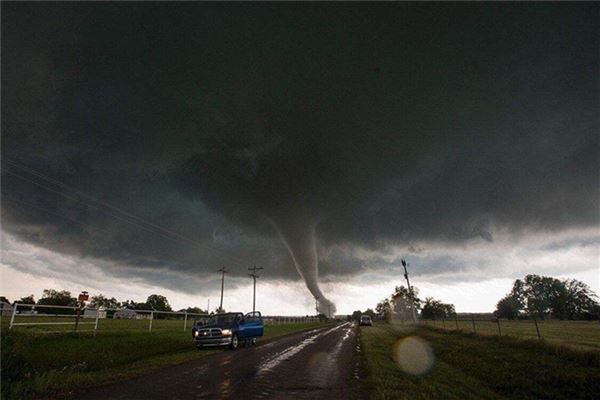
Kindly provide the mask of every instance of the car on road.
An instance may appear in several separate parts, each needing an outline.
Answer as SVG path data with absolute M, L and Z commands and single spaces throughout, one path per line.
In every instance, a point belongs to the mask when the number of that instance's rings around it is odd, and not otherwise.
M 362 315 L 360 318 L 360 325 L 363 326 L 372 326 L 372 320 L 370 316 L 368 315 Z
M 197 348 L 200 349 L 206 346 L 228 346 L 232 349 L 236 349 L 240 343 L 256 344 L 257 338 L 262 337 L 264 333 L 264 323 L 260 312 L 256 311 L 245 314 L 238 312 L 217 314 L 212 316 L 205 324 L 195 322 L 192 328 L 192 338 Z

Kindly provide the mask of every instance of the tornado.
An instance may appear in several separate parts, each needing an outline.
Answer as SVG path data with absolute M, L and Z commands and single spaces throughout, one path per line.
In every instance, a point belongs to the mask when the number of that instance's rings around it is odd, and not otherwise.
M 330 169 L 325 162 L 326 157 L 318 154 L 308 155 L 289 142 L 286 147 L 295 151 L 285 151 L 276 139 L 274 145 L 263 145 L 270 151 L 261 152 L 253 151 L 254 146 L 243 143 L 239 145 L 227 144 L 214 145 L 205 153 L 195 155 L 184 161 L 173 176 L 180 188 L 200 194 L 204 201 L 213 208 L 228 216 L 237 223 L 255 227 L 264 233 L 278 238 L 283 242 L 297 271 L 312 295 L 318 302 L 318 312 L 328 316 L 333 316 L 337 308 L 323 293 L 319 285 L 319 262 L 317 252 L 317 226 L 328 215 L 329 209 L 323 189 L 334 181 L 322 179 Z M 269 231 L 263 231 L 265 225 L 270 225 Z
M 313 221 L 308 216 L 288 216 L 284 217 L 268 217 L 288 251 L 300 276 L 302 277 L 309 291 L 318 301 L 318 312 L 331 318 L 335 314 L 336 310 L 335 304 L 325 297 L 319 286 L 318 260 L 316 240 L 316 229 L 317 223 Z

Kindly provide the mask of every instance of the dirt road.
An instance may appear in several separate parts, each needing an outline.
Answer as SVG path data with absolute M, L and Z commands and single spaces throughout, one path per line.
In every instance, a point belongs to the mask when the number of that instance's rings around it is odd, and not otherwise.
M 235 351 L 224 350 L 220 353 L 208 355 L 192 362 L 160 370 L 140 377 L 98 388 L 82 395 L 81 399 L 93 400 L 120 399 L 136 400 L 167 399 L 332 399 L 346 399 L 351 397 L 349 385 L 355 374 L 356 364 L 355 354 L 356 340 L 356 327 L 350 322 L 288 336 L 263 345 L 241 348 Z

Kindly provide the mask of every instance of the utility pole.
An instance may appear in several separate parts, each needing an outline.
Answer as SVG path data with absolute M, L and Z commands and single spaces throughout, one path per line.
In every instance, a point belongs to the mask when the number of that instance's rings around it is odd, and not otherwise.
M 224 279 L 225 273 L 229 272 L 224 267 L 217 271 L 222 273 L 221 292 L 220 303 L 219 312 L 222 312 L 223 310 L 223 301 L 224 283 Z
M 319 315 L 319 304 L 318 302 L 319 300 L 316 296 L 315 298 L 315 308 L 317 316 Z
M 210 314 L 210 298 L 208 298 L 207 301 L 207 314 Z
M 414 324 L 415 322 L 416 324 L 416 314 L 414 308 L 414 301 L 413 292 L 410 283 L 408 274 L 407 267 L 409 264 L 403 259 L 401 259 L 402 266 L 404 267 L 404 276 L 407 282 L 408 289 L 409 293 L 409 298 L 412 314 Z
M 248 268 L 248 270 L 252 271 L 252 273 L 248 275 L 253 278 L 253 310 L 252 308 L 253 314 L 255 311 L 256 289 L 256 278 L 260 277 L 256 273 L 257 270 L 262 270 L 263 268 L 264 267 L 259 267 L 253 266 L 252 268 Z

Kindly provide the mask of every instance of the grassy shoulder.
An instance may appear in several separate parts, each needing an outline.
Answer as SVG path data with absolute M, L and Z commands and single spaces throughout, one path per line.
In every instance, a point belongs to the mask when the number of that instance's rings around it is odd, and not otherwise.
M 600 393 L 600 352 L 582 352 L 542 342 L 520 340 L 508 337 L 485 337 L 477 335 L 423 328 L 416 331 L 401 331 L 386 323 L 382 323 L 361 329 L 361 357 L 367 376 L 365 384 L 370 390 L 370 397 L 374 399 L 576 399 L 593 399 Z M 431 351 L 433 363 L 431 368 L 420 375 L 414 375 L 403 371 L 400 365 L 402 356 L 398 356 L 400 346 L 417 336 Z M 418 363 L 423 360 L 409 360 L 411 354 L 409 350 L 403 363 Z
M 1 347 L 2 369 L 2 399 L 53 398 L 66 398 L 72 392 L 84 387 L 95 386 L 130 377 L 159 368 L 196 359 L 221 350 L 221 349 L 197 351 L 191 341 L 190 332 L 117 332 L 103 333 L 96 336 L 89 334 L 50 334 L 44 335 L 15 332 L 8 334 L 3 331 Z M 321 322 L 273 325 L 266 326 L 263 342 L 288 334 L 321 326 Z

